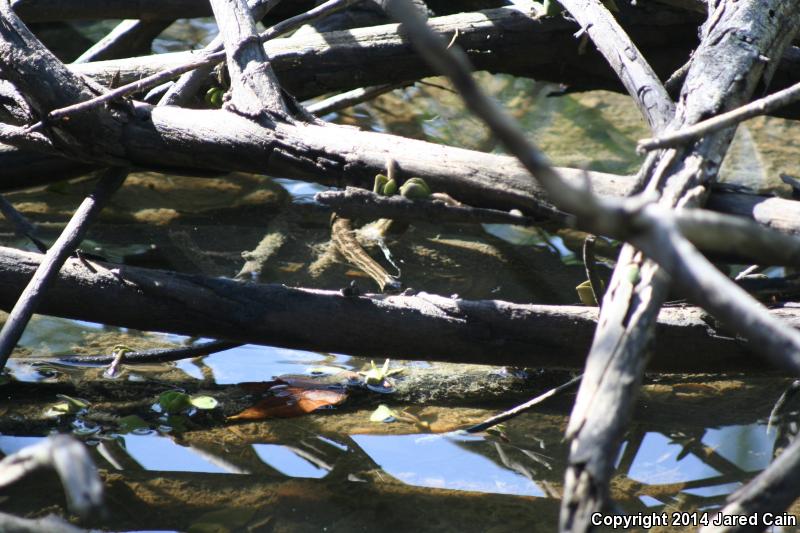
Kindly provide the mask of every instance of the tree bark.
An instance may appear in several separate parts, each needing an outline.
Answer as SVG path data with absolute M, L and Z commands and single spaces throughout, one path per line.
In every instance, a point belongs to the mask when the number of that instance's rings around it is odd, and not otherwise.
M 474 301 L 447 298 L 423 293 L 412 296 L 368 295 L 348 298 L 338 292 L 260 284 L 93 262 L 96 273 L 79 260 L 69 259 L 40 305 L 41 313 L 144 330 L 222 338 L 243 342 L 363 356 L 552 368 L 581 368 L 596 325 L 597 311 L 595 307 L 527 305 L 492 300 Z M 662 309 L 657 329 L 656 354 L 650 369 L 659 372 L 738 372 L 771 373 L 776 371 L 748 351 L 746 342 L 733 338 L 696 307 L 673 307 Z M 43 256 L 0 247 L 0 307 L 10 309 Z M 773 309 L 772 313 L 800 329 L 800 308 Z

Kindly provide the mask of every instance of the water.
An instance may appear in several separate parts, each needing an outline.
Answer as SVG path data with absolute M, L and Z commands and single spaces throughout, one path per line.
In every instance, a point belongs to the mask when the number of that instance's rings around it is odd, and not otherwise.
M 457 531 L 554 530 L 568 449 L 562 438 L 573 398 L 569 394 L 507 423 L 500 433 L 467 436 L 459 431 L 517 402 L 464 401 L 454 396 L 433 404 L 404 404 L 376 395 L 349 399 L 336 409 L 295 418 L 237 423 L 228 421 L 218 412 L 171 416 L 151 410 L 160 392 L 176 389 L 216 396 L 227 410 L 246 406 L 237 383 L 267 381 L 279 376 L 365 370 L 370 361 L 347 356 L 249 345 L 178 363 L 129 367 L 114 382 L 101 377 L 102 369 L 54 364 L 51 357 L 71 353 L 108 353 L 116 343 L 142 348 L 182 345 L 197 339 L 38 316 L 27 330 L 8 368 L 15 383 L 2 385 L 11 392 L 0 408 L 0 451 L 6 456 L 38 441 L 51 431 L 73 432 L 87 443 L 107 487 L 109 516 L 94 526 L 129 531 Z M 326 217 L 302 210 L 319 185 L 239 174 L 201 179 L 143 173 L 132 176 L 93 229 L 84 248 L 119 262 L 219 276 L 234 276 L 242 266 L 241 251 L 255 249 L 267 233 L 278 235 L 258 280 L 337 289 L 353 279 L 370 284 L 350 268 L 324 255 L 329 236 Z M 777 434 L 766 432 L 766 419 L 786 380 L 675 376 L 648 379 L 620 454 L 611 495 L 629 513 L 719 508 L 725 498 L 770 463 Z M 496 225 L 479 228 L 418 226 L 393 243 L 414 286 L 436 293 L 540 303 L 576 303 L 573 287 L 584 277 L 569 240 L 542 232 Z M 633 172 L 641 162 L 633 148 L 647 129 L 624 97 L 603 92 L 549 98 L 552 87 L 506 76 L 481 75 L 481 84 L 509 108 L 556 164 L 620 173 Z M 486 151 L 501 151 L 482 125 L 463 111 L 456 96 L 440 87 L 420 84 L 385 95 L 334 117 L 338 122 Z M 786 122 L 761 118 L 741 130 L 726 168 L 726 178 L 763 190 L 779 188 L 775 176 L 790 167 Z M 53 237 L 90 186 L 86 183 L 8 195 L 9 200 Z M 43 475 L 4 490 L 0 510 L 30 516 L 64 506 L 57 480 Z M 158 51 L 172 50 L 188 40 L 198 46 L 210 40 L 207 20 L 175 28 L 155 44 Z M 86 412 L 49 418 L 42 415 L 58 400 L 55 394 L 74 394 L 93 403 Z M 370 423 L 370 413 L 382 402 L 409 411 L 422 422 Z M 122 427 L 118 417 L 136 416 L 144 423 Z M 408 372 L 431 365 L 405 362 Z M 16 242 L 6 227 L 3 242 Z M 457 267 L 471 269 L 473 275 L 463 276 Z

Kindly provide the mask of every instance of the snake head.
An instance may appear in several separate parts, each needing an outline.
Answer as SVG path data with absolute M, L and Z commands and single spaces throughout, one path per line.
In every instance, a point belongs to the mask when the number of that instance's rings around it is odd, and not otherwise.
M 411 177 L 400 187 L 400 194 L 405 197 L 411 199 L 425 199 L 430 197 L 432 193 L 430 188 L 422 178 L 416 177 Z
M 397 184 L 395 180 L 390 178 L 383 174 L 376 174 L 373 187 L 373 193 L 385 196 L 392 196 L 397 190 Z

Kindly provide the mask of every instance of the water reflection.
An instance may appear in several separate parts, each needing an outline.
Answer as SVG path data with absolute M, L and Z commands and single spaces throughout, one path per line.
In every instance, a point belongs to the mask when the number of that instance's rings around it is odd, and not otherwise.
M 296 447 L 272 444 L 254 444 L 253 448 L 260 459 L 278 471 L 290 477 L 311 478 L 321 478 L 327 475 L 332 467 L 308 453 Z
M 691 454 L 682 456 L 685 448 L 661 433 L 651 432 L 646 435 L 639 448 L 632 466 L 628 472 L 628 477 L 635 480 L 650 484 L 671 484 L 712 477 L 721 474 L 697 457 Z
M 202 365 L 210 369 L 216 384 L 232 384 L 251 381 L 267 381 L 279 375 L 306 373 L 309 367 L 330 366 L 342 369 L 354 369 L 349 363 L 352 358 L 342 355 L 336 356 L 312 352 L 254 345 L 245 345 L 210 355 L 202 358 Z M 202 379 L 202 373 L 198 361 L 181 361 L 175 365 L 191 376 Z
M 435 436 L 419 434 L 397 436 L 373 435 L 354 435 L 353 440 L 380 465 L 385 472 L 408 484 L 418 486 L 480 492 L 534 496 L 544 496 L 545 492 L 532 481 L 524 476 L 511 470 L 503 468 L 480 454 L 468 453 L 446 436 Z
M 228 469 L 222 467 L 198 453 L 190 447 L 177 445 L 171 438 L 152 435 L 138 435 L 128 434 L 119 438 L 126 452 L 146 470 L 163 471 L 220 473 L 229 473 Z

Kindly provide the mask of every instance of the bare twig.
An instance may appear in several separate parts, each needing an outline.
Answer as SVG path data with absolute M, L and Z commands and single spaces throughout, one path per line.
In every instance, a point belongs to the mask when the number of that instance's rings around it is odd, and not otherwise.
M 535 224 L 535 219 L 522 215 L 493 209 L 477 208 L 461 205 L 455 206 L 440 200 L 411 200 L 399 195 L 387 197 L 378 195 L 364 189 L 348 187 L 343 191 L 327 191 L 315 194 L 315 201 L 329 207 L 345 218 L 364 218 L 371 219 L 386 218 L 405 221 L 424 220 L 434 222 L 505 224 L 528 226 Z
M 144 364 L 168 362 L 197 357 L 207 355 L 241 346 L 241 343 L 217 340 L 185 347 L 164 349 L 156 349 L 140 351 L 130 351 L 124 353 L 124 364 Z M 58 361 L 72 364 L 85 365 L 104 365 L 112 363 L 115 359 L 114 353 L 107 355 L 77 355 L 57 358 Z
M 723 274 L 698 252 L 680 233 L 663 207 L 654 205 L 645 207 L 641 216 L 662 230 L 651 232 L 648 236 L 632 236 L 632 242 L 648 256 L 658 262 L 670 275 L 674 284 L 683 294 L 714 314 L 716 318 L 746 337 L 756 350 L 776 365 L 785 368 L 795 375 L 800 375 L 800 333 L 775 320 L 760 304 Z
M 530 143 L 525 135 L 510 117 L 492 100 L 483 93 L 471 75 L 471 66 L 464 52 L 457 45 L 449 48 L 442 38 L 427 27 L 425 20 L 408 0 L 386 0 L 385 6 L 390 15 L 402 22 L 412 37 L 412 43 L 420 54 L 439 72 L 448 76 L 470 110 L 481 118 L 508 149 L 539 182 L 555 205 L 581 219 L 588 226 L 594 227 L 596 232 L 604 234 L 614 233 L 628 225 L 623 221 L 627 216 L 623 202 L 599 198 L 583 185 L 574 185 L 563 180 L 539 150 Z
M 117 88 L 94 98 L 51 111 L 47 114 L 46 119 L 28 127 L 26 131 L 33 131 L 43 126 L 45 122 L 54 122 L 98 107 L 104 104 L 153 87 L 170 80 L 179 75 L 201 67 L 212 66 L 225 59 L 225 51 L 221 50 L 213 53 L 203 53 L 195 59 Z M 344 8 L 362 0 L 328 0 L 328 1 L 305 13 L 286 20 L 266 30 L 259 35 L 259 39 L 262 43 L 299 27 L 317 18 Z
M 571 388 L 579 383 L 583 376 L 579 375 L 564 383 L 522 404 L 488 419 L 480 423 L 467 428 L 465 431 L 469 433 L 475 433 L 484 431 L 489 428 L 509 420 L 521 414 L 542 403 L 546 400 L 559 394 Z
M 402 83 L 388 84 L 356 89 L 332 96 L 323 100 L 306 106 L 307 111 L 318 116 L 322 116 L 337 111 L 371 100 L 379 96 L 395 89 L 410 85 L 414 82 L 400 82 Z
M 114 193 L 121 186 L 128 172 L 125 168 L 112 168 L 103 173 L 91 195 L 86 198 L 78 208 L 61 234 L 47 254 L 10 313 L 0 332 L 0 368 L 4 367 L 12 351 L 16 345 L 22 333 L 49 285 L 66 259 L 71 255 L 82 240 L 90 224 Z
M 440 40 L 427 29 L 404 0 L 388 0 L 389 11 L 406 25 L 420 53 L 439 70 L 449 75 L 470 109 L 481 117 L 506 146 L 541 183 L 556 206 L 576 214 L 579 224 L 596 232 L 598 224 L 604 226 L 600 232 L 617 236 L 635 243 L 659 261 L 664 270 L 651 262 L 646 262 L 630 247 L 623 248 L 608 294 L 603 319 L 597 333 L 568 431 L 568 437 L 573 439 L 562 504 L 561 529 L 569 531 L 583 531 L 590 527 L 590 516 L 604 505 L 608 496 L 607 483 L 613 469 L 613 463 L 647 360 L 641 353 L 650 338 L 659 308 L 666 297 L 668 285 L 665 270 L 673 274 L 686 292 L 692 292 L 713 314 L 730 318 L 743 335 L 754 340 L 753 347 L 774 362 L 778 361 L 793 372 L 800 372 L 800 335 L 771 320 L 765 310 L 740 291 L 732 290 L 733 284 L 726 278 L 713 277 L 708 285 L 700 283 L 710 266 L 672 226 L 660 226 L 645 198 L 639 200 L 644 207 L 640 211 L 633 205 L 600 203 L 589 190 L 570 191 L 535 150 L 518 136 L 518 130 L 480 92 L 472 81 L 463 55 L 448 55 Z M 662 202 L 671 207 L 688 203 L 684 197 L 692 183 L 711 179 L 716 167 L 705 168 L 705 163 L 706 151 L 681 158 L 673 152 L 654 166 L 655 177 L 650 184 L 651 191 L 663 190 Z M 747 90 L 753 90 L 762 70 L 751 67 L 755 56 L 742 54 L 733 65 L 749 66 Z M 709 104 L 689 100 L 682 110 L 681 120 L 695 120 Z M 773 46 L 768 53 L 779 52 L 786 43 L 778 30 L 763 37 L 762 46 Z M 734 24 L 742 23 L 757 6 L 748 3 L 747 9 L 738 11 Z M 723 151 L 731 137 L 730 133 L 717 139 L 713 149 Z M 721 92 L 714 97 L 723 104 L 728 93 Z M 593 410 L 600 397 L 604 402 L 602 411 Z M 749 307 L 749 315 L 736 317 L 735 313 Z M 709 34 L 725 31 L 725 25 L 709 30 Z M 667 188 L 663 180 L 674 176 Z M 788 4 L 780 9 L 790 14 Z M 721 298 L 711 290 L 726 293 Z
M 688 127 L 653 138 L 640 140 L 637 149 L 641 151 L 648 151 L 662 148 L 675 147 L 685 144 L 712 132 L 720 130 L 757 116 L 766 114 L 796 101 L 800 99 L 800 82 L 787 88 L 742 106 L 738 108 L 702 121 Z
M 589 281 L 591 289 L 596 305 L 601 306 L 604 292 L 604 284 L 597 271 L 594 250 L 596 237 L 593 235 L 588 235 L 584 241 L 582 249 L 582 256 L 587 279 Z
M 59 273 L 58 282 L 49 289 L 40 307 L 40 313 L 150 331 L 163 331 L 177 334 L 221 338 L 239 342 L 372 357 L 401 357 L 413 352 L 419 359 L 469 363 L 486 363 L 531 367 L 579 368 L 584 364 L 598 315 L 596 307 L 519 304 L 494 300 L 470 300 L 426 294 L 386 296 L 373 294 L 345 297 L 341 292 L 299 288 L 172 273 L 93 261 L 94 273 L 78 259 L 69 258 Z M 658 323 L 654 359 L 649 368 L 654 372 L 776 372 L 739 340 L 715 335 L 698 307 L 662 308 Z M 42 259 L 42 255 L 0 247 L 0 307 L 9 309 Z M 772 316 L 795 328 L 800 327 L 800 310 L 793 308 L 771 310 Z

